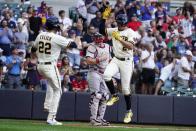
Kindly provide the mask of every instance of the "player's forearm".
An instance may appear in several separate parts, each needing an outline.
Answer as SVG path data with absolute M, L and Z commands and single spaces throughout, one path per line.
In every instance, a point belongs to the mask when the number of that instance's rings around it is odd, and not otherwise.
M 87 64 L 90 65 L 96 65 L 97 64 L 97 60 L 89 57 L 86 59 Z
M 122 39 L 123 40 L 119 40 L 119 43 L 120 41 L 123 46 L 124 47 L 129 49 L 132 50 L 134 46 L 133 44 Z

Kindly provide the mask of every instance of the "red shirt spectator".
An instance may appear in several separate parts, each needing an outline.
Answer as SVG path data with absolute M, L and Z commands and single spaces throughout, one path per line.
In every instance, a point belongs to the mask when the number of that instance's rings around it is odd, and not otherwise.
M 179 7 L 176 11 L 176 16 L 173 16 L 172 21 L 173 19 L 174 24 L 179 24 L 180 22 L 184 17 L 182 14 L 181 8 L 180 10 Z
M 137 20 L 137 18 L 136 14 L 133 14 L 132 19 L 131 17 L 131 22 L 130 22 L 126 25 L 133 30 L 136 31 L 137 31 L 142 24 L 141 22 Z
M 88 87 L 88 84 L 86 80 L 82 79 L 82 76 L 79 72 L 77 75 L 76 73 L 76 78 L 71 81 L 71 84 L 73 91 L 78 92 L 80 92 L 87 91 Z

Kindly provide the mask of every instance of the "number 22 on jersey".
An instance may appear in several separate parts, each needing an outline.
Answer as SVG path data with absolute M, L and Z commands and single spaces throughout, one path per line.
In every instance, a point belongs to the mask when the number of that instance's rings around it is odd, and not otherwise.
M 43 41 L 39 41 L 39 43 L 38 47 L 39 53 L 51 54 L 51 43 L 46 42 L 45 44 Z

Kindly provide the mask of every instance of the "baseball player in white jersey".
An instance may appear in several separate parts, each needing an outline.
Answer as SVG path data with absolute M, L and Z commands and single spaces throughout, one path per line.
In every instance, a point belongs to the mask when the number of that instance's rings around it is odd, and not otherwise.
M 127 17 L 125 14 L 121 14 L 116 17 L 116 21 L 118 25 L 118 28 L 107 28 L 107 34 L 112 37 L 114 57 L 106 68 L 105 72 L 104 73 L 104 79 L 109 90 L 112 96 L 110 100 L 107 103 L 108 107 L 112 105 L 119 100 L 119 98 L 116 93 L 114 87 L 114 85 L 112 81 L 112 77 L 117 73 L 120 72 L 122 89 L 122 92 L 124 95 L 125 100 L 127 109 L 127 113 L 125 114 L 124 123 L 129 123 L 131 120 L 132 114 L 133 116 L 131 109 L 131 102 L 130 98 L 131 94 L 130 89 L 130 82 L 132 75 L 134 66 L 133 59 L 133 51 L 134 45 L 136 42 L 140 37 L 140 35 L 131 29 L 126 26 L 127 21 Z
M 102 125 L 104 126 L 108 126 L 109 124 L 110 123 L 105 120 L 104 121 L 104 116 L 106 108 L 106 103 L 109 98 L 109 92 L 107 87 L 103 78 L 103 74 L 107 65 L 108 65 L 110 57 L 110 46 L 104 43 L 103 42 L 103 37 L 101 34 L 97 33 L 93 36 L 93 39 L 94 43 L 88 47 L 86 54 L 87 62 L 89 65 L 89 70 L 87 78 L 91 94 L 91 100 L 89 104 L 90 106 L 90 110 L 91 114 L 90 121 L 92 125 L 98 126 Z
M 60 77 L 59 72 L 57 68 L 57 61 L 61 51 L 61 49 L 65 48 L 71 45 L 71 39 L 67 39 L 61 36 L 56 34 L 57 32 L 60 28 L 58 18 L 54 17 L 49 17 L 46 22 L 46 26 L 47 32 L 43 32 L 38 35 L 35 41 L 35 43 L 31 51 L 37 56 L 38 60 L 38 64 L 37 68 L 39 73 L 48 80 L 48 84 L 46 94 L 44 105 L 44 109 L 48 111 L 47 123 L 51 125 L 61 125 L 63 124 L 55 120 L 57 112 L 57 111 L 59 104 L 60 98 L 62 93 Z

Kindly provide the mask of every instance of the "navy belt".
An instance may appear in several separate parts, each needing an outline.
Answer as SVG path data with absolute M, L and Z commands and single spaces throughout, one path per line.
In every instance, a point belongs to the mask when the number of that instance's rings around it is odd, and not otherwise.
M 130 60 L 130 58 L 120 58 L 115 56 L 118 60 L 125 61 L 126 60 Z
M 38 64 L 48 65 L 52 64 L 52 62 L 38 62 Z

